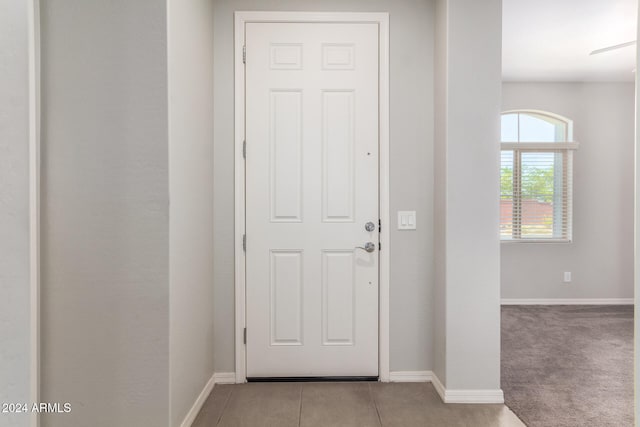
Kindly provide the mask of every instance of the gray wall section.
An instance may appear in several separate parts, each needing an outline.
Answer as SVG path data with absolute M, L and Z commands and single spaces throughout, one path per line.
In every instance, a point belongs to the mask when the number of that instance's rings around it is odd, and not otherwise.
M 29 200 L 29 118 L 27 1 L 0 0 L 0 296 L 0 402 L 30 402 L 30 327 Z M 0 426 L 22 427 L 29 425 L 29 416 L 22 414 L 0 414 Z
M 434 273 L 433 309 L 434 313 L 433 322 L 433 371 L 442 383 L 446 385 L 446 282 L 447 278 L 446 263 L 446 240 L 447 236 L 446 227 L 447 222 L 446 213 L 446 194 L 447 170 L 446 166 L 447 152 L 446 147 L 447 133 L 447 80 L 448 0 L 437 0 L 435 6 L 435 73 L 434 77 L 435 87 L 435 99 L 434 124 L 435 128 L 434 155 L 434 255 L 435 266 Z
M 217 373 L 235 371 L 234 351 L 234 194 L 233 59 L 233 12 L 244 10 L 287 10 L 373 12 L 390 12 L 391 52 L 391 139 L 391 225 L 391 244 L 393 248 L 391 260 L 390 319 L 391 370 L 428 370 L 432 364 L 431 334 L 433 273 L 433 39 L 434 6 L 430 0 L 357 0 L 346 2 L 338 0 L 316 1 L 308 0 L 261 1 L 255 0 L 220 0 L 215 2 L 215 129 L 214 222 L 215 244 L 214 272 L 215 282 L 215 356 Z M 395 219 L 397 210 L 416 210 L 418 230 L 411 232 L 397 232 Z
M 166 3 L 153 0 L 127 1 L 48 0 L 41 2 L 42 82 L 42 401 L 72 403 L 72 413 L 43 415 L 42 427 L 167 426 L 169 415 L 169 318 L 169 285 L 167 83 Z
M 503 88 L 503 110 L 518 109 L 537 109 L 560 114 L 574 121 L 574 139 L 581 143 L 574 155 L 574 175 L 573 242 L 568 244 L 502 243 L 501 248 L 502 298 L 633 298 L 633 238 L 634 204 L 634 100 L 635 92 L 633 83 L 504 83 Z M 572 272 L 572 283 L 563 283 L 563 274 L 566 270 Z
M 213 131 L 213 2 L 209 0 L 170 0 L 168 28 L 169 62 L 169 112 L 170 242 L 170 360 L 171 426 L 179 426 L 214 372 L 213 342 L 214 338 L 213 323 Z
M 437 298 L 434 304 L 445 305 L 444 321 L 446 337 L 442 338 L 442 321 L 440 311 L 436 317 L 437 346 L 435 350 L 438 360 L 434 367 L 438 376 L 443 368 L 441 342 L 445 341 L 445 388 L 463 390 L 478 389 L 495 390 L 497 396 L 500 385 L 500 242 L 496 231 L 499 225 L 499 133 L 501 78 L 501 1 L 447 0 L 445 14 L 441 8 L 444 4 L 438 3 L 438 60 L 442 59 L 441 21 L 445 18 L 446 68 L 443 82 L 442 71 L 438 66 L 438 85 L 445 84 L 444 94 L 438 89 L 438 106 L 444 105 L 444 113 L 438 110 L 437 133 L 438 161 L 444 160 L 444 166 L 439 164 L 436 175 L 438 196 L 436 208 L 438 223 L 444 223 L 446 230 L 443 237 L 439 231 L 435 251 L 444 252 L 445 272 L 438 271 Z

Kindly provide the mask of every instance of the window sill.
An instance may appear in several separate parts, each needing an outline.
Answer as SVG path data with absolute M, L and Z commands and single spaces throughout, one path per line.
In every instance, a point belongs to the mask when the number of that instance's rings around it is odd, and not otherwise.
M 572 243 L 572 240 L 568 239 L 512 239 L 514 240 L 506 239 L 501 239 L 499 242 L 509 244 L 515 244 L 538 243 L 558 243 L 563 244 Z

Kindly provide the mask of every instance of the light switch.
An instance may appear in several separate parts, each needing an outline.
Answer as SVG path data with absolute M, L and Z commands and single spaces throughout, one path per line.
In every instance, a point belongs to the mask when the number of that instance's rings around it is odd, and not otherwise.
M 398 230 L 416 230 L 416 211 L 398 211 Z

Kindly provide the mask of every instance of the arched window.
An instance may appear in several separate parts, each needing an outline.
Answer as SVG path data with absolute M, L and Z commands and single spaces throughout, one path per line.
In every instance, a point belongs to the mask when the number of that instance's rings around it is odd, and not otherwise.
M 531 110 L 505 111 L 501 119 L 501 217 L 500 234 L 502 240 L 517 241 L 572 241 L 572 155 L 579 145 L 573 141 L 572 120 L 551 113 Z

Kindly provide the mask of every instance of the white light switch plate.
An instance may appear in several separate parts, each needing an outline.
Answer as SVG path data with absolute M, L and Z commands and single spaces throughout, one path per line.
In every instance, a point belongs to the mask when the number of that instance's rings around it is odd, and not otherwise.
M 398 211 L 398 230 L 416 230 L 416 211 Z

